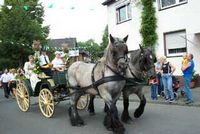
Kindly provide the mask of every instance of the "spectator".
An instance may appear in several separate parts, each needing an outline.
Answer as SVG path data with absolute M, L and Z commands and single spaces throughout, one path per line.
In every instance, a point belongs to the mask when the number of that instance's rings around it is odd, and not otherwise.
M 155 76 L 153 79 L 152 77 L 149 81 L 149 85 L 151 86 L 151 99 L 153 100 L 157 100 L 157 90 L 158 86 L 157 88 L 158 82 L 158 80 Z
M 162 70 L 161 65 L 162 67 L 161 59 L 162 58 L 157 56 L 157 61 L 155 65 L 156 75 L 157 73 L 156 77 L 157 75 L 158 83 L 158 96 L 160 96 L 162 91 L 163 91 L 163 86 L 161 74 Z
M 161 59 L 162 63 L 162 78 L 164 89 L 165 97 L 166 101 L 169 101 L 170 103 L 174 101 L 174 95 L 172 87 L 172 76 L 175 70 L 175 67 L 169 62 L 167 60 L 165 56 L 164 55 Z
M 3 74 L 2 75 L 0 79 L 0 81 L 4 90 L 4 96 L 7 98 L 9 98 L 10 92 L 8 85 L 8 84 L 10 80 L 10 75 L 8 73 L 8 69 L 5 69 Z
M 16 78 L 17 73 L 15 69 L 10 69 L 9 74 L 10 75 L 9 88 L 12 94 L 12 97 L 15 98 L 16 90 L 16 81 L 15 76 Z
M 184 86 L 184 91 L 186 95 L 186 104 L 188 104 L 193 103 L 193 99 L 192 92 L 190 88 L 190 84 L 192 77 L 192 73 L 194 69 L 194 65 L 195 67 L 193 59 L 193 54 L 188 54 L 187 58 L 189 62 L 188 63 L 186 66 L 182 66 L 182 68 L 181 68 L 183 72 Z
M 56 51 L 55 53 L 55 57 L 52 62 L 53 66 L 53 70 L 54 69 L 57 71 L 64 71 L 65 67 L 64 61 L 63 60 L 61 56 L 62 53 L 60 51 Z

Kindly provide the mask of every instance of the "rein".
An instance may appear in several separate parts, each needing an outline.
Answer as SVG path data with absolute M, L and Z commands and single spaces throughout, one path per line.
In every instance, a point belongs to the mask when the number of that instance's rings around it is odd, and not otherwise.
M 96 81 L 95 80 L 94 75 L 94 71 L 96 67 L 99 63 L 96 63 L 94 67 L 93 68 L 91 77 L 92 79 L 92 84 L 89 86 L 85 88 L 91 88 L 91 87 L 95 89 L 98 93 L 99 94 L 98 86 L 107 82 L 114 81 L 118 81 L 125 80 L 125 77 L 120 74 L 118 74 L 120 73 L 116 71 L 109 66 L 110 65 L 105 64 L 110 70 L 116 74 L 117 75 L 104 77 L 104 73 L 102 71 L 102 75 L 103 77 L 102 78 Z

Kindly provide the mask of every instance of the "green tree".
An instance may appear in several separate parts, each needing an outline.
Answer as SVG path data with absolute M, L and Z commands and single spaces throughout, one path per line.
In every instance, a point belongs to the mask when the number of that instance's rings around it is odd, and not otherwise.
M 100 57 L 99 58 L 100 49 L 99 45 L 92 39 L 89 40 L 85 42 L 78 42 L 78 46 L 84 50 L 88 51 L 90 54 L 92 62 L 96 62 Z
M 102 38 L 102 42 L 100 44 L 100 51 L 102 51 L 103 52 L 108 45 L 109 41 L 109 37 L 107 36 L 109 36 L 108 29 L 108 24 L 105 28 L 104 33 Z
M 153 4 L 154 0 L 140 0 L 142 5 L 142 15 L 141 17 L 142 19 L 140 32 L 142 36 L 142 43 L 144 47 L 149 46 L 153 48 L 155 48 L 155 46 L 157 39 L 157 35 L 156 31 L 157 25 L 157 20 L 155 14 L 155 8 Z
M 42 44 L 43 43 L 46 43 L 46 39 L 48 35 L 49 31 L 49 27 L 47 26 L 42 26 L 44 13 L 44 9 L 39 0 L 5 0 L 5 4 L 1 7 L 0 16 L 0 69 L 7 67 L 10 68 L 10 67 L 14 67 L 23 66 L 23 65 L 29 54 L 33 54 L 33 51 L 31 46 L 34 39 L 35 40 L 40 40 Z

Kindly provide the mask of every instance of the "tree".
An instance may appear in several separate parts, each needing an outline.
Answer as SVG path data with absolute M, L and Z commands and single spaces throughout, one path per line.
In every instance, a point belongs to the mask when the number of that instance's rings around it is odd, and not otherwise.
M 78 42 L 78 46 L 84 50 L 88 51 L 90 54 L 92 62 L 96 62 L 99 58 L 100 48 L 98 44 L 92 39 L 89 40 L 85 42 Z
M 34 39 L 35 40 L 39 40 L 43 43 L 45 43 L 49 32 L 49 27 L 47 26 L 42 26 L 43 20 L 44 11 L 43 7 L 39 1 L 40 0 L 5 0 L 5 4 L 2 7 L 0 13 L 0 65 L 0 69 L 8 67 L 8 68 L 13 67 L 23 66 L 23 65 L 29 54 L 33 54 L 33 51 L 31 46 Z
M 108 45 L 109 41 L 109 37 L 107 36 L 109 36 L 108 29 L 108 24 L 105 28 L 104 33 L 102 38 L 102 42 L 100 44 L 100 51 L 102 51 L 103 52 Z
M 153 48 L 154 48 L 155 45 L 157 40 L 157 35 L 156 31 L 157 25 L 157 20 L 155 14 L 155 8 L 153 4 L 154 0 L 140 0 L 143 8 L 142 9 L 142 15 L 141 17 L 142 19 L 140 32 L 142 36 L 142 43 L 144 47 L 149 46 Z

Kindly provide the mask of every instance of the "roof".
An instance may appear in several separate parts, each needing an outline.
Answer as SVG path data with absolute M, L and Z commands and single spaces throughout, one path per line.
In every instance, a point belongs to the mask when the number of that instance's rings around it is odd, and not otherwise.
M 107 0 L 103 2 L 102 5 L 105 5 L 103 6 L 107 5 L 107 6 L 115 2 L 117 0 Z
M 77 47 L 77 43 L 76 38 L 64 38 L 62 39 L 52 39 L 48 41 L 50 42 L 48 42 L 50 46 L 55 47 L 60 47 L 58 48 L 62 47 L 62 44 L 68 44 L 68 47 L 71 48 Z

